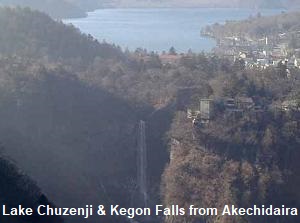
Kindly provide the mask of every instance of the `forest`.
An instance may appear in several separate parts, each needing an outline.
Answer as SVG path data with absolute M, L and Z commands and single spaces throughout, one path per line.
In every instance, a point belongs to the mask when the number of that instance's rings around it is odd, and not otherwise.
M 47 0 L 43 1 L 35 0 L 0 0 L 0 6 L 5 6 L 16 7 L 16 6 L 23 7 L 29 7 L 35 10 L 38 10 L 46 13 L 52 17 L 57 19 L 66 18 L 82 17 L 86 16 L 86 11 L 71 2 L 64 0 Z
M 216 37 L 223 37 L 235 35 L 249 36 L 251 37 L 262 38 L 266 36 L 278 35 L 279 33 L 283 33 L 294 32 L 299 30 L 299 24 L 298 22 L 300 17 L 300 13 L 297 11 L 293 11 L 291 12 L 283 12 L 279 15 L 272 16 L 266 17 L 267 16 L 262 16 L 258 13 L 256 17 L 250 17 L 246 20 L 242 21 L 227 21 L 224 25 L 216 24 L 206 27 L 205 31 L 211 34 Z
M 164 204 L 178 204 L 184 207 L 189 204 L 220 207 L 226 203 L 231 203 L 244 208 L 254 203 L 277 205 L 283 203 L 289 206 L 299 207 L 300 195 L 298 189 L 300 185 L 299 162 L 299 109 L 282 111 L 282 102 L 293 100 L 300 104 L 300 71 L 293 68 L 289 77 L 279 68 L 274 67 L 263 70 L 259 69 L 247 70 L 239 62 L 233 63 L 216 55 L 190 52 L 181 57 L 177 63 L 164 64 L 158 54 L 141 49 L 131 52 L 95 39 L 91 36 L 83 34 L 76 28 L 54 20 L 43 13 L 17 7 L 0 9 L 0 105 L 1 178 L 0 191 L 2 201 L 12 206 L 17 202 L 32 207 L 44 202 L 61 207 L 80 207 L 84 204 L 118 204 L 124 207 L 134 206 L 137 185 L 136 174 L 136 155 L 138 122 L 143 119 L 147 124 L 149 205 Z M 198 106 L 200 98 L 210 98 L 216 101 L 216 115 L 206 127 L 195 126 L 185 113 L 188 108 Z M 263 111 L 258 114 L 246 110 L 242 116 L 234 117 L 227 114 L 221 102 L 223 98 L 233 98 L 250 96 Z M 265 218 L 196 218 L 188 216 L 176 219 L 151 219 L 151 222 L 212 222 L 216 223 L 265 222 Z M 63 219 L 57 218 L 45 222 L 82 222 L 82 219 L 70 218 Z M 6 222 L 43 222 L 43 220 L 15 218 Z M 125 218 L 111 218 L 107 216 L 102 222 L 127 222 Z M 282 222 L 297 223 L 296 218 L 283 218 Z M 91 218 L 88 222 L 95 222 L 95 218 Z

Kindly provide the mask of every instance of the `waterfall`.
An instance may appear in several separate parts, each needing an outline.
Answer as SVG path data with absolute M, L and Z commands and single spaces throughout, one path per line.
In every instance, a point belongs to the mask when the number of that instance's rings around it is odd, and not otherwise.
M 147 194 L 147 157 L 146 138 L 146 122 L 141 120 L 139 124 L 138 148 L 137 155 L 137 182 L 141 199 L 141 201 L 144 207 L 147 207 L 147 199 L 148 201 Z

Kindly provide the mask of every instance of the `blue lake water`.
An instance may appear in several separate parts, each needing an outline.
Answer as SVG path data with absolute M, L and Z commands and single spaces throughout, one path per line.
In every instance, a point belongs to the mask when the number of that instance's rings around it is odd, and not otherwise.
M 214 23 L 223 23 L 227 20 L 241 20 L 256 15 L 258 11 L 248 9 L 238 9 L 194 8 L 182 8 L 178 9 L 170 8 L 164 8 L 162 9 L 102 9 L 90 12 L 86 18 L 72 19 L 64 20 L 65 23 L 71 23 L 85 33 L 90 34 L 101 41 L 104 40 L 109 43 L 113 43 L 120 46 L 124 49 L 134 50 L 139 47 L 144 48 L 150 51 L 155 51 L 159 52 L 166 51 L 173 45 L 178 52 L 185 52 L 191 48 L 193 52 L 210 51 L 215 45 L 215 41 L 209 38 L 201 37 L 200 32 L 201 28 Z M 263 15 L 270 15 L 279 14 L 281 10 L 268 9 L 259 11 Z

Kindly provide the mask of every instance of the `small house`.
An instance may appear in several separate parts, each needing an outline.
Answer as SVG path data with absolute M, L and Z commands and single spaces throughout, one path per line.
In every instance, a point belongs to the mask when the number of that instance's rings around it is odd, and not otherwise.
M 299 101 L 298 101 L 294 99 L 295 100 L 288 100 L 284 101 L 281 105 L 281 109 L 284 111 L 290 111 L 294 110 L 296 111 L 300 111 L 300 105 Z
M 270 64 L 269 60 L 267 59 L 257 59 L 257 65 L 261 67 L 261 68 L 265 68 L 269 66 Z
M 254 107 L 255 105 L 255 104 L 252 98 L 248 97 L 238 97 L 236 100 L 237 107 L 240 109 L 243 109 L 248 110 Z
M 235 109 L 236 108 L 235 99 L 233 98 L 226 98 L 224 101 L 225 108 L 228 109 Z
M 173 65 L 179 62 L 182 56 L 180 55 L 179 55 L 163 54 L 159 56 L 160 59 L 162 64 L 165 65 Z

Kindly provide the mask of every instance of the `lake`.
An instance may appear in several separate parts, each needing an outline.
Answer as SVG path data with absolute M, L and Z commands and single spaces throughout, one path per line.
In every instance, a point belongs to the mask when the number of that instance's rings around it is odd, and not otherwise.
M 258 11 L 247 9 L 229 9 L 207 8 L 157 8 L 155 9 L 102 9 L 90 12 L 86 18 L 69 19 L 63 21 L 66 23 L 71 23 L 85 33 L 90 34 L 101 41 L 104 40 L 109 43 L 113 43 L 120 46 L 124 49 L 126 48 L 133 50 L 140 47 L 148 50 L 157 52 L 168 51 L 172 45 L 179 52 L 185 52 L 192 48 L 192 52 L 210 51 L 215 45 L 215 41 L 205 37 L 201 37 L 200 33 L 201 29 L 207 25 L 217 23 L 223 23 L 227 20 L 241 20 L 256 15 Z M 263 15 L 270 15 L 279 14 L 282 10 L 269 9 L 259 11 Z

